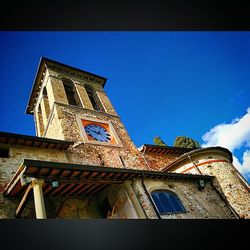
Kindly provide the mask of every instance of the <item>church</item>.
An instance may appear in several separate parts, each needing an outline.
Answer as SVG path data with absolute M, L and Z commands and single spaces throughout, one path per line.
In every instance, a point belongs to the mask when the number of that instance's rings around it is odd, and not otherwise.
M 138 148 L 134 144 L 104 89 L 107 79 L 101 76 L 43 57 L 40 60 L 26 109 L 26 114 L 33 115 L 37 136 L 0 132 L 0 219 L 26 218 L 35 219 L 57 218 L 62 219 L 203 219 L 250 219 L 250 190 L 249 185 L 243 177 L 232 164 L 232 154 L 228 149 L 221 147 L 213 147 L 193 149 L 145 144 Z

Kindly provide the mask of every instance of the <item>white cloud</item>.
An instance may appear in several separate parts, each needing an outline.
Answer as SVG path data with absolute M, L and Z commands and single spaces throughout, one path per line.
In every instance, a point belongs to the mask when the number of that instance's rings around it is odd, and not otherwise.
M 231 123 L 227 124 L 223 123 L 216 126 L 202 136 L 203 141 L 206 142 L 201 146 L 204 147 L 221 146 L 229 149 L 233 153 L 234 150 L 244 147 L 250 147 L 250 108 L 248 108 L 246 114 L 242 117 L 233 119 Z M 234 155 L 233 157 L 233 163 L 236 168 L 244 175 L 250 177 L 250 150 L 247 149 L 243 155 L 243 160 L 242 165 L 239 161 Z
M 234 156 L 233 157 L 233 165 L 244 175 L 248 178 L 250 178 L 250 150 L 246 150 L 243 155 L 243 163 L 241 164 L 238 159 Z
M 220 146 L 225 147 L 232 151 L 237 148 L 239 148 L 244 145 L 249 145 L 250 141 L 250 108 L 247 109 L 247 114 L 246 114 L 241 118 L 237 118 L 232 121 L 232 123 L 228 124 L 223 123 L 216 126 L 202 136 L 202 139 L 206 142 L 201 147 Z

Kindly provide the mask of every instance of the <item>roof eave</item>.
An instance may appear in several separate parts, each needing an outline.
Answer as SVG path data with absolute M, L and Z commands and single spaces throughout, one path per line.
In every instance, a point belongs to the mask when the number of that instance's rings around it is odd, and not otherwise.
M 28 103 L 26 107 L 26 114 L 33 114 L 33 107 L 32 102 L 35 97 L 34 94 L 35 88 L 36 90 L 37 85 L 39 85 L 38 79 L 40 75 L 40 74 L 43 70 L 42 67 L 45 66 L 46 62 L 58 65 L 69 68 L 73 70 L 79 71 L 86 74 L 91 75 L 95 77 L 103 80 L 102 84 L 100 85 L 103 87 L 105 86 L 107 79 L 107 78 L 91 73 L 71 66 L 49 59 L 45 57 L 41 57 L 39 63 L 36 73 L 32 88 L 30 94 Z
M 161 171 L 168 171 L 173 168 L 177 165 L 186 160 L 187 160 L 188 156 L 191 156 L 195 154 L 200 154 L 204 153 L 208 151 L 221 151 L 227 154 L 228 156 L 229 161 L 232 163 L 233 159 L 231 151 L 230 151 L 226 148 L 218 146 L 214 147 L 210 147 L 198 149 L 193 150 L 182 155 L 165 167 L 161 169 L 163 170 Z

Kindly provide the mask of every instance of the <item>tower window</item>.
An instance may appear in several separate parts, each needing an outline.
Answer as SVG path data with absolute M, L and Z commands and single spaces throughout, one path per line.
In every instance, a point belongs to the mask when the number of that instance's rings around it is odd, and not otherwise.
M 47 97 L 47 91 L 45 86 L 43 89 L 43 96 Z
M 182 203 L 178 197 L 174 192 L 170 191 L 158 190 L 160 191 L 155 191 L 151 193 L 152 197 L 157 208 L 160 214 L 177 213 L 184 212 L 186 211 Z
M 85 85 L 85 88 L 88 95 L 90 101 L 92 105 L 95 110 L 100 110 L 100 106 L 98 104 L 96 100 L 96 95 L 95 97 L 94 92 L 92 88 L 93 87 L 88 86 L 90 85 Z
M 79 106 L 78 96 L 75 90 L 74 83 L 70 80 L 66 78 L 63 78 L 62 81 L 63 81 L 64 89 L 65 90 L 68 102 L 70 105 Z
M 41 107 L 40 103 L 38 107 L 38 112 L 41 113 L 42 113 Z

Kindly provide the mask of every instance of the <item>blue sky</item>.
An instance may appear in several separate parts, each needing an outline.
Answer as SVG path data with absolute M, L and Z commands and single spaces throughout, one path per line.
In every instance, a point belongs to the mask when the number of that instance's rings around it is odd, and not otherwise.
M 204 135 L 214 128 L 219 138 L 218 125 L 234 124 L 237 117 L 239 121 L 247 114 L 247 110 L 250 106 L 250 32 L 194 32 L 188 31 L 140 32 L 35 32 L 0 32 L 1 47 L 0 52 L 0 109 L 1 115 L 0 131 L 10 132 L 31 135 L 35 135 L 33 116 L 24 114 L 40 58 L 42 56 L 82 69 L 107 78 L 105 89 L 108 95 L 136 146 L 144 144 L 151 144 L 154 136 L 160 136 L 171 147 L 176 136 L 188 136 L 205 145 L 209 145 L 209 141 L 204 142 Z M 243 164 L 244 152 L 250 152 L 250 124 L 242 126 L 245 133 L 242 135 L 243 139 L 230 148 L 238 159 L 239 164 Z

